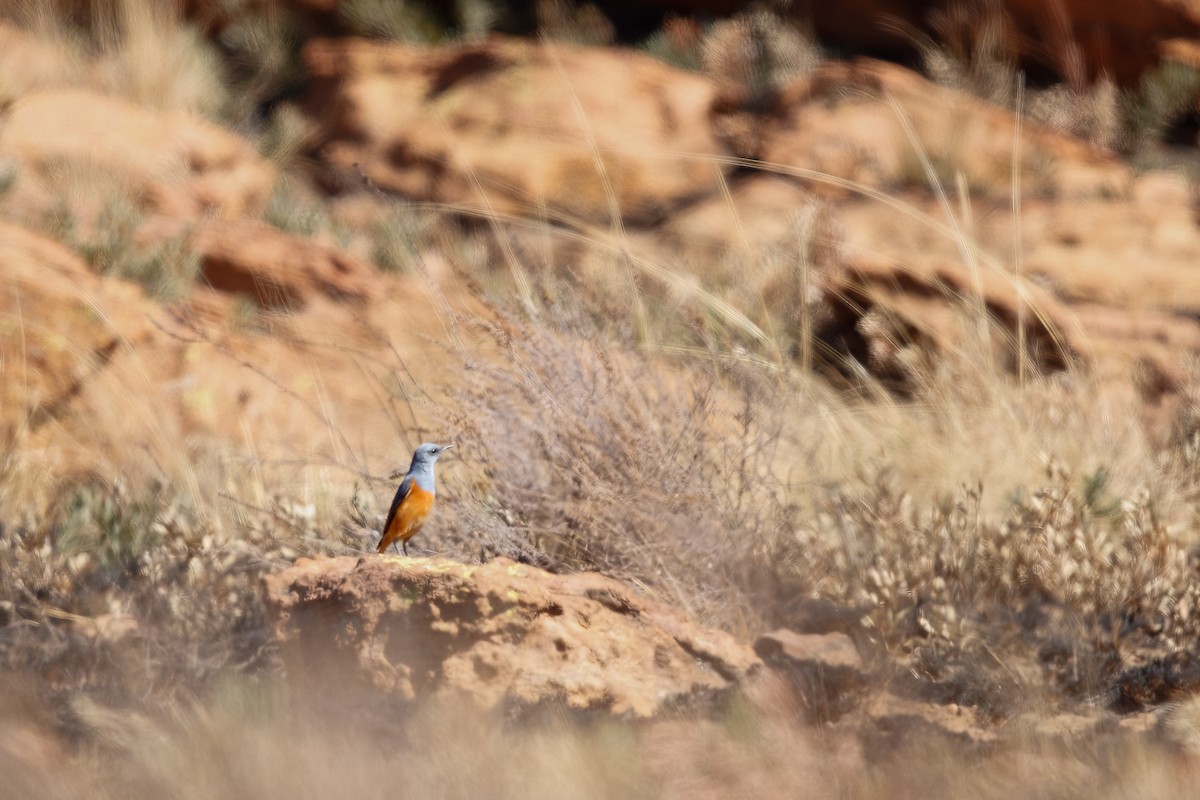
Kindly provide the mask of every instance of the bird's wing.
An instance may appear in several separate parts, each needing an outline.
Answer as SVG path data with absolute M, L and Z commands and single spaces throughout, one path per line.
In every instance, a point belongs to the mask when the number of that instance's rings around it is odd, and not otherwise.
M 394 518 L 403 501 L 408 495 L 411 490 L 413 483 L 411 476 L 406 476 L 399 486 L 396 493 L 381 533 L 382 536 L 386 536 Z

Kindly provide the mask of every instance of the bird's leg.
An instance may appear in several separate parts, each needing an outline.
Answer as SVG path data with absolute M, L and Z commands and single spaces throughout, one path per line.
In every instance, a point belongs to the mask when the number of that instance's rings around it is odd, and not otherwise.
M 406 556 L 408 556 L 407 545 L 407 540 L 404 540 L 402 543 L 404 554 Z
M 399 547 L 395 541 L 393 541 L 392 546 L 395 551 L 398 556 L 400 553 Z

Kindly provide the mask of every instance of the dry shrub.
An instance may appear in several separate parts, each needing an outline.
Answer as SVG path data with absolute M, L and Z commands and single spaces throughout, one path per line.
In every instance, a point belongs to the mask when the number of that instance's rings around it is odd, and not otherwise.
M 91 199 L 85 187 L 75 187 L 68 194 L 69 200 L 63 200 L 40 220 L 40 225 L 51 235 L 74 250 L 99 274 L 116 276 L 141 284 L 149 295 L 164 303 L 181 299 L 187 295 L 200 271 L 200 256 L 188 249 L 185 236 L 181 235 L 159 242 L 138 242 L 137 232 L 146 220 L 145 212 L 134 203 L 132 192 L 115 181 L 107 187 L 107 193 Z M 81 209 L 87 209 L 90 199 L 101 207 L 92 220 L 75 214 L 70 204 L 77 203 Z M 56 184 L 71 174 L 86 174 L 92 170 L 84 168 L 62 170 L 65 175 L 53 177 Z
M 646 725 L 603 719 L 546 716 L 520 724 L 452 700 L 428 701 L 379 721 L 320 706 L 314 699 L 291 696 L 280 685 L 227 681 L 204 702 L 170 704 L 164 713 L 149 715 L 91 704 L 81 710 L 93 724 L 93 748 L 48 774 L 35 798 L 74 788 L 77 796 L 107 797 L 250 798 L 330 798 L 353 797 L 544 798 L 778 796 L 816 785 L 831 789 L 854 764 L 852 750 L 840 737 L 830 744 L 804 730 L 744 714 L 717 723 L 686 719 Z
M 56 47 L 68 56 L 57 71 L 40 70 L 41 75 L 19 78 L 22 83 L 75 87 L 82 85 L 122 96 L 149 108 L 194 112 L 217 118 L 229 100 L 223 81 L 224 71 L 215 49 L 202 38 L 198 30 L 182 20 L 178 4 L 148 0 L 119 0 L 115 2 L 75 3 L 64 0 L 45 3 L 26 3 L 19 0 L 0 2 L 0 13 L 36 34 L 45 48 Z
M 1200 598 L 1187 545 L 1169 530 L 1146 493 L 1123 501 L 1108 494 L 1103 475 L 1073 476 L 1053 461 L 1048 465 L 1045 486 L 1028 497 L 1015 499 L 999 520 L 982 513 L 979 485 L 931 507 L 918 504 L 883 475 L 863 491 L 831 491 L 790 541 L 781 542 L 779 557 L 783 609 L 789 597 L 814 596 L 856 605 L 884 643 L 916 654 L 931 680 L 954 658 L 986 673 L 1001 673 L 995 652 L 1017 659 L 1036 653 L 1065 691 L 1105 696 L 1118 670 L 1186 647 L 1200 631 L 1195 609 Z M 996 687 L 1003 692 L 1032 691 L 1043 675 L 1016 677 L 1011 674 Z M 931 650 L 942 649 L 939 667 L 928 660 Z
M 95 474 L 60 480 L 52 502 L 35 525 L 0 526 L 0 671 L 42 675 L 39 691 L 64 700 L 82 695 L 120 706 L 139 706 L 148 693 L 160 699 L 204 691 L 215 678 L 227 674 L 254 674 L 275 664 L 261 596 L 261 576 L 295 559 L 299 552 L 341 554 L 357 549 L 349 542 L 314 529 L 311 508 L 281 501 L 260 510 L 242 504 L 242 523 L 234 537 L 223 536 L 184 499 L 160 483 L 134 490 L 122 482 L 109 482 Z M 68 712 L 63 722 L 69 732 L 80 725 Z
M 1052 129 L 1109 149 L 1124 147 L 1126 136 L 1123 117 L 1122 96 L 1116 85 L 1109 79 L 1101 79 L 1080 91 L 1062 84 L 1031 92 L 1023 110 L 1032 118 Z
M 788 21 L 766 10 L 758 10 L 718 22 L 706 33 L 700 48 L 700 62 L 717 86 L 718 98 L 715 104 L 714 127 L 736 155 L 747 158 L 761 157 L 767 130 L 762 115 L 773 113 L 780 90 L 791 80 L 816 68 L 823 58 L 823 53 L 815 41 Z
M 639 46 L 643 51 L 660 60 L 682 69 L 695 70 L 700 69 L 704 30 L 700 23 L 693 18 L 668 15 L 660 28 L 645 39 Z
M 915 31 L 909 32 L 921 53 L 926 71 L 936 83 L 973 94 L 999 105 L 1010 106 L 1015 98 L 1017 61 L 1015 38 L 1007 16 L 998 3 L 990 2 L 957 3 L 930 14 L 930 24 L 935 34 L 931 37 Z
M 700 52 L 704 68 L 724 91 L 738 97 L 744 106 L 752 110 L 765 110 L 780 88 L 793 78 L 811 71 L 822 61 L 823 54 L 814 40 L 785 19 L 768 11 L 758 10 L 715 23 L 706 35 Z
M 223 116 L 234 129 L 244 130 L 267 118 L 266 138 L 270 140 L 262 150 L 278 164 L 286 163 L 296 155 L 301 123 L 299 112 L 280 105 L 283 100 L 298 93 L 303 85 L 304 75 L 300 54 L 303 38 L 298 24 L 288 8 L 269 7 L 256 13 L 248 9 L 220 31 L 216 38 L 230 90 Z
M 35 11 L 42 10 L 41 4 L 0 2 L 0 16 L 5 17 L 0 54 L 0 72 L 3 76 L 0 86 L 0 95 L 3 99 L 6 110 L 9 103 L 27 93 L 45 88 L 67 86 L 81 75 L 86 59 L 85 50 L 77 40 L 60 35 L 38 36 L 39 32 L 57 26 L 57 21 L 52 21 L 50 15 L 43 16 L 43 23 L 39 25 Z M 8 24 L 14 18 L 17 25 Z
M 440 41 L 446 34 L 449 22 L 440 12 L 436 4 L 403 0 L 392 2 L 385 0 L 349 0 L 337 6 L 337 15 L 340 22 L 353 34 L 404 42 L 431 43 Z
M 1031 92 L 1025 110 L 1030 116 L 1052 128 L 1100 146 L 1129 155 L 1137 162 L 1147 162 L 1155 145 L 1178 137 L 1189 129 L 1197 115 L 1196 95 L 1200 82 L 1200 71 L 1184 64 L 1167 63 L 1145 74 L 1137 87 L 1121 89 L 1105 76 L 1082 88 L 1070 88 L 1062 84 Z
M 965 619 L 1037 598 L 1089 620 L 1078 635 L 1091 638 L 1121 608 L 1131 615 L 1174 615 L 1170 630 L 1189 631 L 1185 546 L 1166 525 L 1184 511 L 1174 499 L 1180 479 L 1162 470 L 1134 417 L 1116 425 L 1122 410 L 1101 405 L 1084 376 L 1018 381 L 1008 376 L 996 352 L 961 353 L 918 368 L 911 398 L 896 400 L 877 387 L 859 399 L 806 378 L 729 364 L 715 352 L 709 365 L 688 367 L 660 356 L 639 357 L 601 344 L 590 325 L 576 318 L 523 324 L 509 320 L 501 365 L 476 369 L 455 421 L 480 455 L 488 479 L 472 501 L 467 535 L 497 542 L 490 549 L 562 569 L 598 569 L 648 587 L 711 622 L 744 631 L 787 619 L 797 600 L 812 596 L 876 608 L 871 621 L 889 640 L 934 634 L 954 639 Z M 1125 529 L 1114 520 L 1121 502 L 1130 505 Z M 917 604 L 929 620 L 906 628 Z M 1178 633 L 1158 640 L 1167 649 L 1180 643 Z M 1046 538 L 1048 527 L 1066 539 Z
M 217 119 L 229 101 L 223 82 L 223 69 L 215 49 L 202 38 L 198 30 L 182 21 L 172 3 L 155 3 L 148 0 L 119 0 L 108 15 L 102 12 L 108 4 L 97 5 L 95 29 L 100 56 L 90 72 L 100 88 L 118 93 L 139 104 L 151 108 L 199 113 Z
M 557 314 L 568 331 L 574 318 L 588 318 L 589 337 L 603 336 L 617 346 L 640 346 L 722 360 L 755 362 L 772 370 L 786 371 L 797 362 L 807 369 L 813 362 L 813 331 L 828 314 L 829 299 L 821 290 L 844 266 L 842 231 L 827 202 L 812 195 L 786 214 L 779 242 L 753 238 L 734 243 L 721 243 L 721 236 L 697 241 L 681 231 L 662 230 L 652 238 L 638 233 L 600 231 L 580 221 L 562 217 L 553 224 L 508 225 L 499 219 L 493 231 L 463 226 L 443 217 L 436 226 L 438 250 L 456 267 L 471 276 L 484 291 L 484 295 L 505 310 L 524 312 L 544 306 L 551 321 Z M 518 309 L 514 297 L 531 298 Z M 432 238 L 425 234 L 416 241 L 427 244 Z
M 538 35 L 546 39 L 588 46 L 604 46 L 612 44 L 616 35 L 615 27 L 596 3 L 577 3 L 572 0 L 539 0 L 535 5 Z
M 766 526 L 780 524 L 768 463 L 774 442 L 755 417 L 759 387 L 748 377 L 742 388 L 743 405 L 734 407 L 716 375 L 604 348 L 589 338 L 529 325 L 507 342 L 508 365 L 479 369 L 460 402 L 467 411 L 457 423 L 476 445 L 491 484 L 477 501 L 494 523 L 488 538 L 518 539 L 547 565 L 560 570 L 601 570 L 668 596 L 702 619 L 746 630 L 751 607 L 744 595 L 751 582 L 750 560 Z
M 1049 66 L 1062 78 L 1060 83 L 1018 91 L 1025 79 L 1019 68 L 1018 37 L 1007 14 L 999 4 L 988 0 L 981 2 L 961 2 L 930 14 L 932 36 L 895 22 L 914 43 L 922 56 L 926 73 L 938 84 L 974 95 L 1029 116 L 1052 129 L 1145 162 L 1154 146 L 1179 134 L 1173 129 L 1190 130 L 1197 114 L 1196 95 L 1200 72 L 1190 65 L 1168 61 L 1144 74 L 1136 87 L 1121 89 L 1106 74 L 1089 81 L 1079 45 L 1067 28 L 1054 31 L 1054 63 Z

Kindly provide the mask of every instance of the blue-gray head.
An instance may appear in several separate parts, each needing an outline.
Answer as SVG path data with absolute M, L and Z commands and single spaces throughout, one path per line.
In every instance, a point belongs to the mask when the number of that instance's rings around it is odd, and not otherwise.
M 440 455 L 446 450 L 454 446 L 453 444 L 441 445 L 433 443 L 423 443 L 415 450 L 407 473 L 399 473 L 412 477 L 424 490 L 433 491 L 434 465 Z M 397 473 L 393 477 L 400 477 Z

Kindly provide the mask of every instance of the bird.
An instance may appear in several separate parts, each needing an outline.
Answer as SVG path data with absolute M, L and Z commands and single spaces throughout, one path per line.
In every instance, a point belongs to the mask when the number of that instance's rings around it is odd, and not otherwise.
M 441 445 L 430 443 L 423 443 L 415 450 L 411 463 L 398 488 L 390 508 L 377 549 L 378 553 L 383 554 L 388 547 L 399 541 L 402 545 L 404 554 L 408 556 L 407 541 L 419 532 L 425 519 L 433 508 L 435 500 L 435 482 L 434 465 L 440 455 L 454 444 Z

